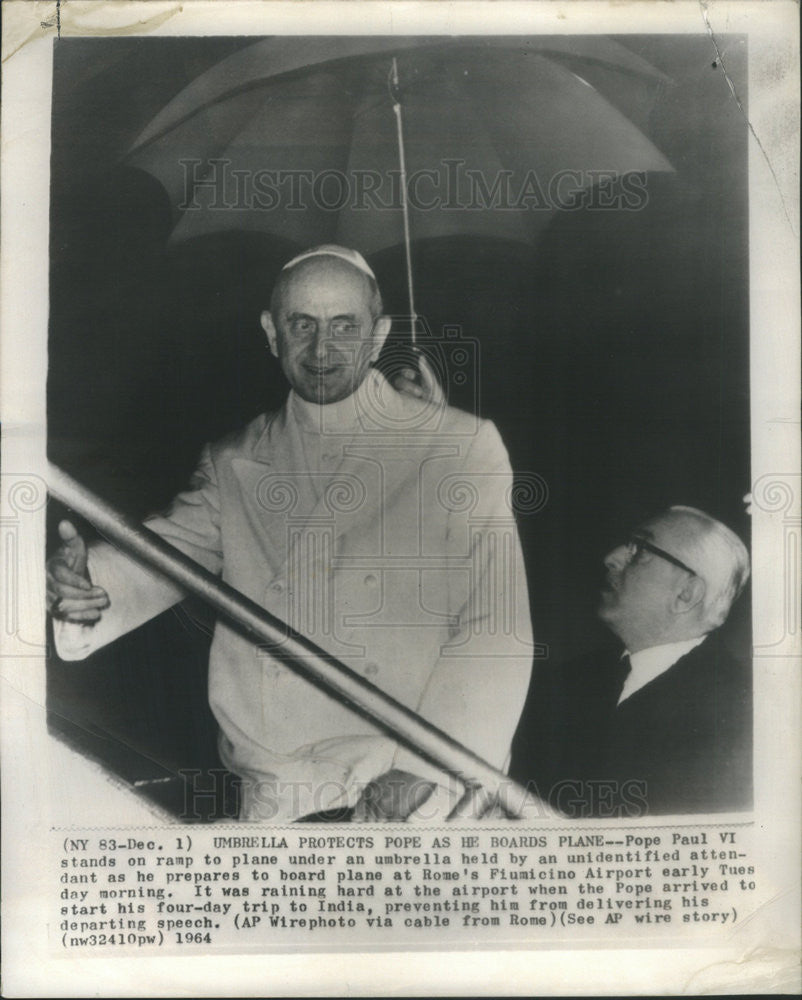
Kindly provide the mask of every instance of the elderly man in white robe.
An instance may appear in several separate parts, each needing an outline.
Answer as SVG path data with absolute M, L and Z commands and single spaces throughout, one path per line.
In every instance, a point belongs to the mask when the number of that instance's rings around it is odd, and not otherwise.
M 269 345 L 291 387 L 281 409 L 261 415 L 243 429 L 204 448 L 192 481 L 165 512 L 145 522 L 160 536 L 495 766 L 504 768 L 527 689 L 533 655 L 525 572 L 510 502 L 512 476 L 504 446 L 493 424 L 444 405 L 437 393 L 395 391 L 373 367 L 391 327 L 372 271 L 358 252 L 333 245 L 311 249 L 284 266 L 261 320 Z M 283 823 L 350 806 L 355 820 L 388 821 L 440 817 L 460 792 L 455 782 L 295 673 L 278 659 L 218 620 L 210 650 L 209 701 L 218 722 L 220 759 L 241 779 L 240 819 Z M 182 591 L 104 543 L 87 546 L 70 522 L 61 522 L 61 546 L 48 562 L 48 603 L 60 657 L 81 659 L 181 600 Z

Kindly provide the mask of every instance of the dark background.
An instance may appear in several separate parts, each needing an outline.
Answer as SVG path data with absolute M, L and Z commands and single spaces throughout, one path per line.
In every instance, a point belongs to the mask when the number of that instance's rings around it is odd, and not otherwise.
M 537 246 L 456 238 L 419 244 L 414 248 L 417 306 L 433 331 L 455 324 L 478 346 L 477 374 L 459 387 L 448 372 L 450 400 L 496 422 L 517 473 L 535 472 L 549 484 L 545 508 L 519 517 L 537 638 L 557 660 L 589 649 L 606 637 L 593 615 L 603 556 L 638 520 L 674 502 L 701 507 L 729 524 L 748 542 L 749 527 L 741 498 L 749 489 L 747 129 L 708 37 L 622 37 L 620 41 L 674 80 L 653 93 L 643 129 L 677 171 L 648 177 L 649 204 L 639 212 L 559 212 Z M 48 396 L 50 457 L 103 496 L 138 516 L 158 508 L 184 485 L 203 443 L 280 404 L 287 387 L 265 347 L 258 320 L 279 267 L 298 248 L 255 234 L 226 233 L 174 246 L 166 243 L 173 222 L 166 194 L 156 180 L 122 162 L 132 142 L 161 107 L 208 66 L 254 40 L 233 38 L 151 39 L 66 39 L 55 42 L 52 135 L 51 284 Z M 202 609 L 187 603 L 81 663 L 50 662 L 49 705 L 53 725 L 133 781 L 169 776 L 177 767 L 214 766 L 214 725 L 206 701 L 205 678 L 210 623 Z M 371 258 L 391 314 L 407 309 L 403 257 L 400 247 Z M 746 95 L 746 43 L 742 37 L 718 39 L 729 78 L 744 106 Z M 749 656 L 749 594 L 740 599 L 726 628 L 734 652 Z M 49 525 L 50 542 L 63 508 L 53 503 Z

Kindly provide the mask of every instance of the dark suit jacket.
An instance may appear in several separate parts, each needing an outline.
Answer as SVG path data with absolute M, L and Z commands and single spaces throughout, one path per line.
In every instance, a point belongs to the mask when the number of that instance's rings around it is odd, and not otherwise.
M 510 774 L 523 783 L 533 782 L 539 794 L 572 818 L 740 810 L 752 807 L 752 718 L 751 669 L 731 656 L 717 633 L 713 633 L 668 670 L 616 706 L 624 680 L 619 650 L 603 650 L 556 668 L 548 665 L 534 675 L 514 744 Z

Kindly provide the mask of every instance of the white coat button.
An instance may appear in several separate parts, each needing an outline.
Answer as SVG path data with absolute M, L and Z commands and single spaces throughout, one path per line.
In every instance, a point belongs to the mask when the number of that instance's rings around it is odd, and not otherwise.
M 378 665 L 372 662 L 366 664 L 365 671 L 366 676 L 370 677 L 375 676 L 378 672 Z
M 376 576 L 373 574 L 369 574 L 365 576 L 364 580 L 364 584 L 371 587 L 377 585 L 378 581 Z
M 284 588 L 283 584 L 279 582 L 275 582 L 271 585 L 270 590 L 275 593 L 279 594 L 283 592 Z

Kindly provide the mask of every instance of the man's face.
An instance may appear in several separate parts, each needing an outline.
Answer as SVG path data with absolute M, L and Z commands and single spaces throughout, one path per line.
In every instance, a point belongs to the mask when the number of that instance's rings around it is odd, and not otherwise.
M 644 648 L 665 639 L 665 631 L 673 621 L 676 597 L 695 574 L 676 565 L 667 558 L 640 546 L 637 541 L 641 539 L 687 566 L 694 569 L 694 557 L 699 558 L 693 544 L 694 535 L 692 526 L 680 516 L 666 514 L 650 520 L 632 533 L 633 543 L 620 545 L 609 552 L 604 560 L 607 571 L 597 612 L 600 619 L 634 651 L 633 646 Z
M 370 287 L 365 275 L 347 263 L 334 258 L 321 257 L 303 262 L 294 268 L 274 308 L 276 315 L 264 313 L 262 317 L 270 348 L 295 392 L 306 401 L 322 404 L 334 403 L 351 395 L 359 386 L 379 353 L 391 322 L 386 318 L 376 319 L 371 312 L 372 299 Z

